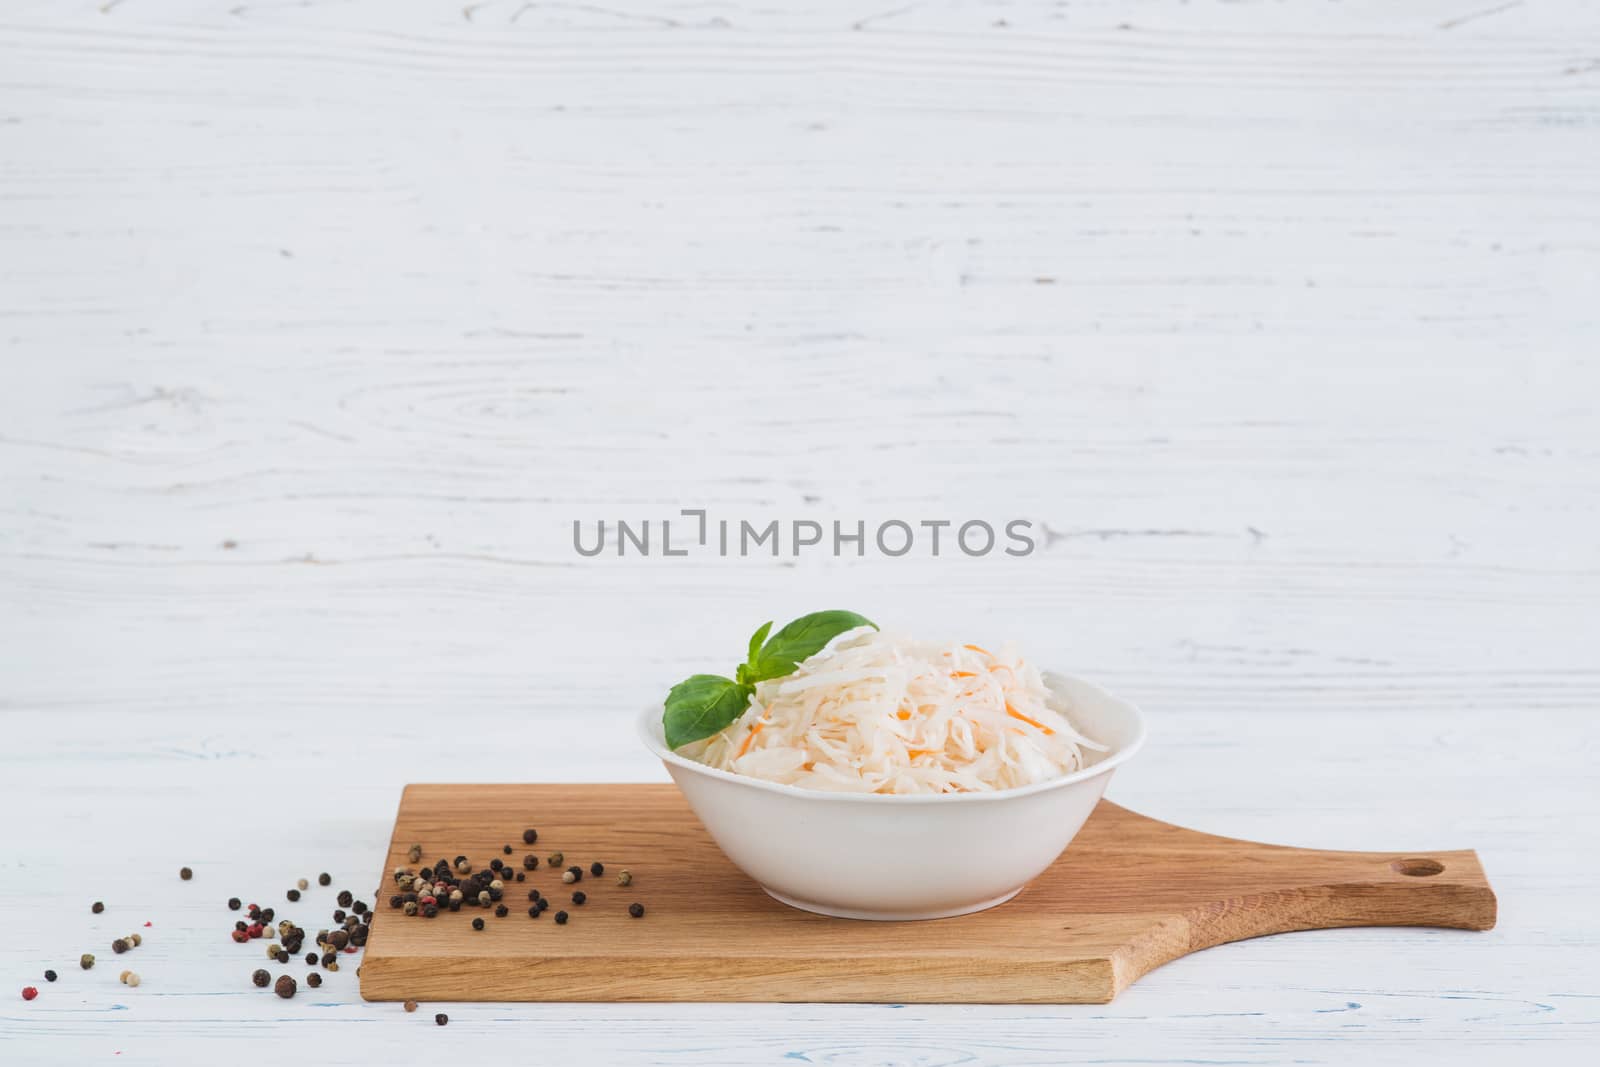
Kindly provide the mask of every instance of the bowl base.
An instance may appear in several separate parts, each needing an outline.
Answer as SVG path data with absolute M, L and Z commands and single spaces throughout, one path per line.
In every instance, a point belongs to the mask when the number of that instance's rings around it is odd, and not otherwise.
M 797 899 L 762 886 L 764 892 L 777 901 L 800 910 L 831 917 L 872 921 L 913 921 L 949 918 L 981 911 L 1000 905 L 1012 899 L 1021 891 L 1022 886 L 996 897 L 950 909 L 927 911 L 883 911 L 842 908 Z

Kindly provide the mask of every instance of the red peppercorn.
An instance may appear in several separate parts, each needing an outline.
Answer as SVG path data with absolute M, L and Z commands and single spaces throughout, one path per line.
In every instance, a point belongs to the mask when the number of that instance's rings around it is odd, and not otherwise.
M 22 996 L 25 1001 L 30 1001 L 34 999 L 38 996 L 38 988 L 31 986 L 27 986 L 22 989 Z
M 263 935 L 264 929 L 261 923 L 253 923 L 248 927 L 246 932 L 249 939 L 258 939 Z
M 234 941 L 238 943 L 246 943 L 249 939 L 249 934 L 245 931 L 236 929 L 231 932 L 231 936 Z

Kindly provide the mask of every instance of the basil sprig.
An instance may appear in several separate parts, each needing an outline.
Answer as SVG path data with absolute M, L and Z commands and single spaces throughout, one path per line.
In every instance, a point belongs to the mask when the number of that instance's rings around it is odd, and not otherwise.
M 830 610 L 802 616 L 768 637 L 773 622 L 767 622 L 756 630 L 749 642 L 746 661 L 737 667 L 733 679 L 717 675 L 696 674 L 672 687 L 666 699 L 663 720 L 666 743 L 674 749 L 715 734 L 734 722 L 747 708 L 756 683 L 790 674 L 800 662 L 815 654 L 842 633 L 865 625 L 877 629 L 876 624 L 852 611 Z

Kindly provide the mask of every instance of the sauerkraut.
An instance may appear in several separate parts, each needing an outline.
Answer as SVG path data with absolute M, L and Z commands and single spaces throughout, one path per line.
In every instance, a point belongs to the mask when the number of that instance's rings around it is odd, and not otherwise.
M 745 712 L 722 731 L 679 751 L 709 766 L 770 781 L 821 790 L 891 794 L 928 794 L 995 791 L 1037 783 L 1082 769 L 1107 747 L 1079 733 L 1036 669 L 1006 647 L 998 655 L 974 644 L 945 645 L 908 640 L 863 627 L 841 635 L 786 676 L 757 683 Z

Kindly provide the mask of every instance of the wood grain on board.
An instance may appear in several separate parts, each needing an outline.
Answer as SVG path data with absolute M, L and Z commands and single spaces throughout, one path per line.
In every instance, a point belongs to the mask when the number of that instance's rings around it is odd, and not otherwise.
M 379 909 L 362 967 L 361 993 L 370 1000 L 1019 1002 L 1024 1003 L 1106 1002 L 1147 971 L 1179 956 L 1223 942 L 1296 930 L 1350 926 L 1413 925 L 1487 929 L 1495 923 L 1496 901 L 1474 852 L 1391 853 L 1316 851 L 1232 840 L 1190 831 L 1103 802 L 1059 861 L 1011 902 L 978 914 L 917 923 L 860 922 L 813 915 L 773 901 L 721 853 L 671 785 L 412 785 L 404 791 L 385 867 L 385 884 L 413 843 L 423 846 L 425 864 L 466 854 L 477 869 L 499 857 L 518 871 L 525 852 L 540 856 L 540 867 L 506 888 L 507 918 L 479 908 L 412 918 L 384 906 L 393 888 L 378 891 Z M 607 871 L 569 886 L 545 860 L 560 850 L 564 867 L 602 861 Z M 536 920 L 527 915 L 530 888 L 552 899 L 551 909 Z M 540 831 L 536 845 L 523 846 L 520 835 L 528 826 Z M 582 907 L 569 903 L 574 889 L 589 895 Z M 629 916 L 633 901 L 646 906 L 643 919 Z M 633 884 L 619 887 L 615 875 L 626 868 Z M 552 916 L 564 908 L 571 920 L 559 926 Z

